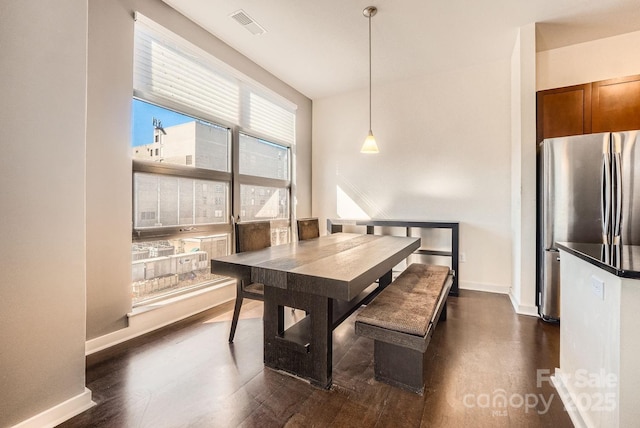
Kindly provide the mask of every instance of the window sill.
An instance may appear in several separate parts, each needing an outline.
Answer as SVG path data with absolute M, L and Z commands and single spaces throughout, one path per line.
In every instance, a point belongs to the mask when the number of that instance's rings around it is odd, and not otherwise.
M 229 282 L 234 283 L 234 280 L 230 279 L 228 280 L 218 281 L 205 285 L 201 285 L 187 289 L 179 290 L 165 297 L 158 297 L 150 299 L 134 305 L 131 311 L 127 315 L 129 318 L 153 310 L 177 303 L 183 300 L 188 299 L 195 298 L 203 294 L 216 290 L 220 288 L 229 286 Z
M 138 306 L 128 313 L 128 327 L 93 339 L 87 340 L 85 344 L 85 354 L 88 355 L 142 335 L 219 305 L 235 299 L 236 290 L 235 280 L 231 279 L 217 284 L 201 288 L 152 303 Z

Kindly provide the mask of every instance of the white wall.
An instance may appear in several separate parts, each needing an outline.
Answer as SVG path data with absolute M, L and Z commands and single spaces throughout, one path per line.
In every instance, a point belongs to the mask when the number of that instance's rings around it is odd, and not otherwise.
M 631 75 L 640 74 L 640 57 L 638 47 L 640 43 L 640 31 L 621 35 L 542 52 L 538 52 L 536 60 L 537 75 L 536 90 L 555 88 Z
M 69 399 L 70 406 L 57 409 L 66 415 L 90 405 L 90 393 L 85 392 L 85 160 L 87 1 L 52 0 L 47 2 L 45 14 L 40 0 L 3 0 L 0 9 L 0 127 L 2 131 L 0 165 L 0 199 L 2 207 L 0 262 L 0 426 L 11 426 L 41 414 Z M 58 416 L 50 415 L 34 422 L 32 426 L 44 426 Z
M 373 130 L 381 152 L 376 155 L 362 155 L 359 150 L 368 130 L 368 93 L 366 89 L 314 101 L 313 122 L 313 214 L 322 219 L 353 216 L 355 212 L 347 210 L 349 205 L 358 207 L 371 218 L 460 221 L 460 250 L 466 253 L 467 262 L 460 265 L 460 287 L 496 291 L 506 293 L 511 285 L 511 216 L 510 195 L 511 189 L 510 144 L 510 60 L 484 64 L 450 73 L 427 76 L 386 84 L 373 84 Z

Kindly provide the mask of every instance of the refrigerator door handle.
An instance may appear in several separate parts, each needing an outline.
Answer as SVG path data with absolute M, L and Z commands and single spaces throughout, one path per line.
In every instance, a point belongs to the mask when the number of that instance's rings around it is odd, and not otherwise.
M 609 242 L 611 218 L 611 168 L 610 153 L 608 148 L 606 145 L 604 148 L 602 164 L 601 193 L 601 218 L 603 241 L 605 244 Z
M 613 244 L 617 244 L 620 238 L 621 233 L 622 213 L 622 183 L 621 160 L 621 154 L 617 149 L 613 157 L 613 165 L 614 173 L 613 177 L 614 179 L 613 188 L 615 200 L 615 209 L 613 221 Z
M 553 198 L 552 195 L 552 157 L 552 151 L 548 144 L 542 143 L 543 167 L 547 174 L 545 174 L 542 180 L 543 192 L 542 200 L 543 220 L 543 225 L 551 225 L 553 216 L 552 215 L 553 210 L 552 205 Z M 551 248 L 556 244 L 553 241 L 553 231 L 551 227 L 543 227 L 542 244 L 544 249 Z

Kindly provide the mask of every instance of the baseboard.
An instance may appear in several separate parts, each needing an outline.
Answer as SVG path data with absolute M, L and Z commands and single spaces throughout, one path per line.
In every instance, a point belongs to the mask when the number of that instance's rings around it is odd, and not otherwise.
M 473 282 L 465 281 L 460 281 L 459 286 L 460 289 L 487 292 L 499 294 L 509 294 L 509 286 L 503 285 L 490 284 Z
M 134 338 L 162 327 L 181 320 L 234 299 L 236 292 L 235 281 L 229 281 L 209 288 L 203 289 L 137 309 L 128 315 L 129 319 L 128 327 L 87 341 L 85 345 L 85 353 L 88 355 Z
M 511 287 L 503 285 L 490 284 L 462 281 L 461 280 L 459 287 L 460 289 L 467 290 L 487 292 L 508 295 L 514 309 L 517 314 L 538 317 L 538 310 L 537 306 L 521 305 L 512 293 Z
M 511 302 L 514 309 L 517 314 L 531 316 L 535 317 L 539 317 L 538 310 L 537 306 L 521 305 L 512 293 L 509 290 L 508 294 Z
M 564 378 L 560 369 L 556 367 L 555 375 L 551 376 L 552 383 L 555 387 L 562 402 L 572 422 L 576 428 L 587 428 L 587 425 L 578 410 L 578 407 L 572 398 L 564 381 Z
M 84 392 L 36 415 L 14 426 L 13 428 L 45 428 L 54 427 L 71 418 L 87 410 L 96 404 L 91 399 L 91 391 L 85 387 Z

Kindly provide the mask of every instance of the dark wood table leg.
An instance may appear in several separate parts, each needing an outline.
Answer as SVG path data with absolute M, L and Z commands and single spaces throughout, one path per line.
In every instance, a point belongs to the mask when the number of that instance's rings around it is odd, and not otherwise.
M 285 371 L 308 380 L 314 385 L 324 388 L 330 388 L 332 379 L 332 318 L 333 306 L 332 299 L 321 296 L 291 291 L 267 286 L 265 290 L 264 307 L 264 362 L 267 367 Z M 285 306 L 303 310 L 308 314 L 294 325 L 283 331 L 281 314 Z
M 452 241 L 452 270 L 454 271 L 455 275 L 453 280 L 453 284 L 450 290 L 449 294 L 455 296 L 459 296 L 459 228 L 457 224 L 451 227 Z
M 384 288 L 389 285 L 392 281 L 392 272 L 391 270 L 389 271 L 381 277 L 379 279 L 379 286 L 382 288 Z

